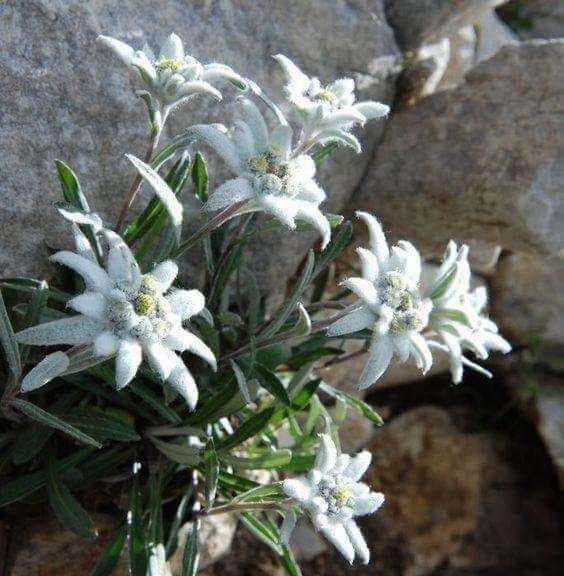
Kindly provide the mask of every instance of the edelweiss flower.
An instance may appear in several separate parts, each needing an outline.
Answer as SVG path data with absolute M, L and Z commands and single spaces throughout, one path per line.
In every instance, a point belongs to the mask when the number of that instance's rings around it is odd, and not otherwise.
M 444 350 L 449 354 L 453 381 L 458 384 L 462 379 L 464 364 L 490 377 L 491 373 L 462 356 L 464 349 L 471 350 L 480 359 L 487 359 L 490 350 L 508 353 L 512 346 L 499 334 L 496 324 L 481 313 L 487 304 L 487 292 L 484 286 L 470 290 L 471 271 L 468 261 L 468 247 L 463 245 L 459 250 L 452 240 L 448 246 L 436 277 L 428 291 L 429 297 L 433 302 L 433 311 L 430 317 L 429 327 L 435 331 L 444 343 L 444 348 L 431 340 L 430 345 Z
M 353 457 L 345 454 L 338 455 L 336 446 L 329 435 L 323 434 L 319 436 L 321 441 L 314 467 L 308 475 L 293 479 L 288 479 L 283 482 L 283 488 L 286 494 L 297 501 L 309 515 L 314 525 L 339 551 L 351 564 L 357 555 L 364 563 L 368 563 L 370 554 L 366 542 L 353 517 L 375 513 L 384 502 L 384 494 L 372 492 L 367 485 L 358 481 L 370 465 L 372 456 L 366 450 Z M 285 517 L 285 524 L 282 529 L 283 541 L 288 542 L 295 519 L 291 513 Z
M 330 139 L 338 135 L 334 131 L 346 133 L 356 124 L 364 125 L 367 120 L 385 117 L 389 112 L 389 106 L 373 101 L 355 102 L 355 84 L 353 79 L 347 78 L 339 79 L 328 85 L 324 85 L 315 77 L 309 77 L 305 74 L 288 58 L 280 54 L 273 57 L 281 64 L 287 79 L 285 89 L 289 100 L 294 106 L 309 131 L 318 133 L 317 140 Z
M 66 304 L 80 314 L 75 316 L 45 323 L 24 330 L 17 335 L 18 342 L 31 345 L 92 345 L 94 355 L 106 358 L 116 355 L 116 384 L 119 390 L 126 386 L 135 376 L 144 356 L 157 374 L 181 394 L 191 408 L 196 407 L 198 392 L 194 379 L 177 352 L 189 351 L 201 357 L 215 369 L 216 360 L 212 351 L 197 337 L 182 327 L 182 322 L 201 312 L 204 307 L 204 296 L 197 290 L 170 289 L 178 271 L 177 265 L 171 261 L 161 262 L 151 273 L 142 275 L 130 249 L 117 234 L 104 230 L 109 246 L 105 269 L 99 266 L 82 242 L 82 255 L 68 251 L 57 252 L 51 259 L 72 269 L 84 279 L 86 291 Z
M 330 224 L 318 208 L 327 196 L 314 180 L 316 168 L 313 159 L 306 154 L 292 155 L 292 129 L 286 125 L 277 125 L 270 134 L 262 114 L 251 100 L 243 99 L 240 103 L 242 119 L 235 123 L 229 136 L 215 125 L 199 125 L 192 128 L 194 134 L 213 148 L 222 158 L 237 177 L 222 184 L 211 196 L 204 208 L 211 211 L 217 210 L 241 201 L 248 201 L 243 211 L 247 212 L 259 210 L 267 212 L 292 229 L 296 226 L 295 220 L 306 220 L 321 232 L 323 249 L 330 240 Z
M 206 93 L 221 101 L 222 95 L 213 85 L 220 85 L 225 82 L 230 82 L 241 89 L 247 89 L 246 81 L 229 67 L 224 65 L 215 63 L 203 65 L 193 57 L 185 53 L 181 39 L 175 34 L 171 34 L 162 46 L 158 58 L 148 46 L 136 51 L 128 45 L 116 39 L 102 35 L 97 38 L 111 49 L 128 66 L 138 71 L 149 92 L 164 106 L 170 106 L 199 93 Z
M 369 357 L 359 381 L 360 389 L 368 387 L 379 379 L 389 365 L 394 354 L 398 355 L 401 363 L 413 356 L 418 367 L 425 373 L 431 367 L 432 357 L 427 342 L 420 332 L 426 327 L 432 306 L 431 300 L 420 295 L 419 288 L 421 269 L 420 255 L 411 243 L 402 240 L 390 250 L 380 225 L 374 217 L 364 212 L 356 213 L 368 226 L 370 237 L 370 250 L 358 248 L 362 266 L 362 278 L 350 278 L 342 283 L 363 301 L 354 306 L 348 314 L 331 325 L 326 333 L 330 336 L 338 336 L 366 329 L 372 329 L 373 334 Z

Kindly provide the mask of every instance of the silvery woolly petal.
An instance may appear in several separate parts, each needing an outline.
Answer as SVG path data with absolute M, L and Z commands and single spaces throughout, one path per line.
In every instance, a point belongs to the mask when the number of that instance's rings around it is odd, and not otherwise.
M 419 253 L 415 247 L 409 241 L 399 241 L 398 246 L 405 252 L 406 256 L 405 262 L 404 275 L 411 284 L 413 289 L 417 289 L 421 274 L 421 258 Z
M 355 83 L 353 79 L 349 78 L 342 78 L 335 81 L 330 85 L 330 89 L 338 98 L 342 98 L 350 94 L 354 93 Z
M 120 342 L 116 360 L 116 385 L 119 390 L 128 385 L 135 376 L 142 361 L 142 350 L 140 345 L 136 340 L 128 339 Z
M 378 306 L 379 302 L 377 291 L 373 283 L 364 278 L 356 277 L 345 279 L 341 284 L 355 294 L 369 306 L 373 308 Z
M 385 105 L 385 104 L 373 101 L 363 101 L 357 103 L 353 105 L 353 108 L 362 114 L 367 120 L 381 118 L 385 117 L 389 114 L 390 110 L 389 106 Z
M 110 247 L 107 260 L 107 271 L 116 286 L 120 287 L 127 287 L 137 291 L 141 282 L 141 272 L 135 258 L 130 249 L 119 235 L 106 229 L 104 233 L 108 241 Z
M 187 351 L 199 356 L 209 364 L 215 372 L 217 369 L 217 362 L 214 354 L 210 348 L 199 338 L 193 334 L 180 328 L 179 328 L 172 331 L 165 341 L 165 345 L 170 345 L 170 347 L 181 352 Z
M 207 82 L 201 81 L 190 81 L 184 82 L 174 91 L 174 98 L 179 100 L 183 98 L 192 96 L 198 94 L 208 94 L 220 102 L 222 98 L 221 92 Z
M 205 143 L 212 148 L 223 160 L 232 171 L 236 174 L 240 174 L 243 170 L 237 150 L 235 146 L 228 136 L 220 130 L 214 125 L 195 125 L 188 130 L 199 140 Z
M 309 77 L 302 72 L 289 58 L 281 54 L 278 54 L 272 57 L 281 65 L 289 84 L 289 89 L 304 93 L 308 89 L 310 82 Z
M 353 107 L 349 107 L 332 113 L 324 118 L 323 125 L 323 130 L 337 130 L 342 129 L 346 131 L 354 124 L 364 125 L 366 118 L 358 111 Z
M 261 151 L 255 149 L 254 139 L 248 125 L 241 120 L 238 120 L 234 122 L 232 130 L 232 140 L 238 144 L 237 149 L 239 155 L 239 159 L 242 165 L 246 164 L 248 160 L 260 152 Z
M 384 335 L 389 332 L 390 326 L 394 316 L 394 309 L 384 304 L 379 306 L 377 312 L 378 314 L 378 318 L 374 326 L 374 334 Z
M 348 454 L 340 454 L 337 458 L 337 460 L 334 468 L 334 472 L 340 474 L 347 468 L 350 462 L 351 458 Z
M 341 129 L 327 128 L 319 132 L 315 138 L 316 142 L 323 144 L 334 142 L 351 148 L 358 154 L 363 150 L 358 139 L 353 135 Z
M 358 388 L 361 390 L 370 386 L 378 380 L 387 369 L 391 361 L 393 354 L 393 350 L 389 337 L 377 335 L 373 338 L 367 362 L 359 379 Z
M 215 211 L 245 200 L 250 199 L 256 195 L 247 178 L 239 177 L 227 181 L 217 188 L 203 207 L 204 211 Z
M 316 456 L 314 466 L 315 469 L 321 471 L 322 473 L 326 473 L 333 469 L 336 463 L 337 455 L 337 449 L 334 442 L 328 434 L 319 434 L 320 444 Z
M 361 262 L 362 276 L 369 281 L 374 282 L 378 276 L 379 272 L 379 265 L 378 260 L 375 254 L 365 248 L 359 247 L 357 249 L 357 253 Z
M 183 213 L 182 206 L 168 185 L 153 168 L 134 156 L 126 153 L 126 158 L 132 163 L 139 173 L 150 185 L 156 195 L 162 203 L 168 214 L 175 228 L 177 240 L 180 236 Z
M 357 555 L 364 564 L 368 564 L 370 559 L 370 553 L 366 541 L 354 520 L 350 520 L 345 523 L 345 529 L 350 540 Z
M 441 331 L 440 335 L 445 343 L 447 352 L 449 356 L 450 368 L 453 383 L 457 384 L 462 381 L 463 371 L 462 352 L 460 343 L 456 337 L 445 331 Z
M 349 563 L 353 563 L 355 555 L 354 549 L 350 539 L 342 523 L 330 521 L 321 530 L 322 534 L 330 541 L 345 558 Z
M 171 33 L 167 38 L 161 47 L 159 55 L 160 59 L 166 58 L 167 59 L 183 59 L 184 55 L 184 52 L 182 40 L 175 34 Z
M 171 371 L 167 381 L 185 400 L 191 410 L 195 409 L 198 400 L 199 394 L 197 386 L 190 372 L 179 359 L 175 366 Z
M 283 490 L 289 497 L 293 498 L 299 502 L 305 502 L 309 500 L 311 496 L 311 486 L 309 482 L 304 478 L 290 478 L 283 481 Z
M 432 355 L 426 340 L 421 334 L 412 331 L 409 335 L 416 360 L 417 367 L 425 374 L 432 367 Z
M 87 238 L 77 225 L 73 224 L 72 227 L 72 231 L 74 242 L 75 250 L 78 255 L 97 264 L 98 263 L 97 258 L 92 246 Z
M 288 545 L 290 541 L 291 535 L 295 527 L 297 519 L 295 512 L 290 510 L 285 513 L 283 522 L 280 529 L 280 543 L 283 545 Z
M 314 161 L 311 156 L 306 154 L 302 154 L 292 160 L 292 166 L 295 172 L 299 174 L 300 178 L 304 180 L 310 179 L 310 180 L 314 178 L 316 171 L 316 166 Z
M 175 290 L 166 296 L 167 301 L 169 302 L 174 312 L 183 320 L 187 320 L 193 316 L 199 314 L 204 309 L 205 301 L 203 294 L 198 290 Z
M 284 159 L 288 156 L 291 150 L 292 142 L 292 129 L 286 125 L 277 125 L 270 134 L 269 149 L 277 156 Z
M 511 344 L 501 336 L 495 333 L 488 332 L 483 335 L 483 342 L 485 347 L 489 350 L 498 351 L 504 354 L 509 353 L 512 349 Z
M 43 386 L 58 376 L 65 372 L 68 367 L 70 362 L 68 356 L 62 352 L 56 352 L 47 356 L 32 369 L 22 380 L 20 390 L 25 393 L 35 390 Z
M 329 222 L 317 206 L 311 203 L 299 200 L 295 200 L 297 207 L 296 219 L 304 220 L 308 222 L 318 229 L 322 237 L 321 250 L 325 249 L 329 242 L 331 237 L 331 228 Z
M 135 52 L 134 49 L 125 43 L 113 38 L 107 36 L 99 35 L 96 39 L 108 47 L 117 55 L 119 59 L 127 65 L 130 65 Z
M 351 459 L 343 474 L 356 482 L 364 475 L 370 465 L 372 458 L 372 454 L 367 451 L 363 451 L 351 458 Z
M 111 280 L 105 270 L 92 261 L 79 255 L 69 251 L 62 251 L 56 253 L 50 257 L 50 260 L 70 268 L 80 275 L 83 278 L 88 289 L 98 291 L 104 294 L 108 293 L 112 288 Z
M 60 319 L 30 327 L 16 334 L 16 338 L 19 343 L 37 346 L 62 345 L 64 344 L 75 345 L 90 343 L 96 335 L 104 328 L 104 325 L 98 321 L 82 315 Z
M 161 379 L 166 380 L 169 376 L 172 370 L 176 365 L 177 359 L 176 355 L 169 349 L 160 342 L 145 342 L 143 345 L 143 351 L 153 371 L 157 373 Z
M 326 198 L 326 195 L 323 189 L 312 179 L 305 179 L 302 181 L 300 181 L 299 185 L 300 191 L 296 198 L 300 200 L 306 201 L 317 205 L 321 204 Z
M 106 300 L 99 292 L 86 292 L 73 298 L 67 302 L 67 306 L 84 315 L 97 320 L 103 320 L 106 316 Z
M 271 195 L 257 197 L 257 200 L 265 212 L 273 216 L 292 229 L 296 228 L 295 220 L 298 208 L 295 200 L 288 198 Z
M 173 260 L 168 260 L 158 264 L 150 273 L 150 276 L 157 281 L 162 292 L 166 292 L 171 286 L 178 274 L 178 266 Z
M 239 102 L 239 106 L 242 119 L 249 127 L 254 138 L 256 150 L 266 151 L 269 142 L 268 129 L 266 123 L 262 114 L 256 105 L 251 101 L 243 97 Z
M 211 63 L 204 66 L 201 75 L 202 79 L 207 82 L 221 84 L 225 82 L 229 82 L 241 90 L 248 90 L 248 83 L 244 78 L 235 72 L 229 67 L 225 65 L 216 63 Z
M 347 315 L 339 319 L 328 328 L 327 332 L 327 336 L 333 337 L 353 333 L 370 327 L 374 325 L 376 319 L 374 314 L 371 310 L 364 306 L 361 307 L 348 313 Z
M 157 72 L 153 64 L 144 52 L 140 51 L 136 51 L 131 58 L 130 65 L 138 70 L 143 80 L 148 84 L 150 88 L 154 86 L 154 84 L 157 79 Z
M 93 351 L 94 355 L 103 357 L 108 356 L 112 356 L 117 353 L 120 345 L 120 340 L 112 331 L 105 331 L 96 336 L 93 342 Z
M 412 344 L 410 339 L 408 335 L 402 334 L 394 337 L 394 343 L 395 351 L 398 357 L 398 362 L 402 363 L 407 361 L 412 351 Z
M 356 498 L 354 504 L 354 515 L 359 516 L 366 515 L 375 513 L 382 505 L 384 503 L 385 499 L 384 495 L 381 493 L 372 492 L 367 495 L 361 496 Z
M 364 221 L 369 231 L 369 245 L 370 249 L 376 256 L 380 264 L 385 263 L 389 256 L 389 250 L 387 242 L 381 226 L 375 217 L 368 213 L 360 211 L 356 211 L 356 216 Z

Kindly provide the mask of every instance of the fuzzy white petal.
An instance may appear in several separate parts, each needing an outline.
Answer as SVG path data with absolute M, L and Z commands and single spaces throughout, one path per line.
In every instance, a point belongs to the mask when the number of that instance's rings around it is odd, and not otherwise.
M 371 101 L 361 101 L 353 105 L 354 109 L 361 113 L 367 120 L 381 118 L 386 117 L 390 111 L 390 107 L 385 104 L 379 102 Z
M 273 130 L 270 136 L 269 143 L 269 149 L 280 158 L 286 158 L 290 152 L 292 143 L 292 129 L 286 125 L 278 125 Z
M 288 198 L 280 197 L 272 195 L 266 195 L 257 199 L 264 211 L 273 216 L 292 229 L 296 228 L 295 221 L 298 209 L 295 200 Z
M 84 315 L 97 320 L 103 320 L 106 315 L 106 300 L 99 292 L 86 292 L 73 298 L 67 302 L 67 306 Z
M 105 270 L 90 260 L 72 252 L 68 251 L 61 251 L 50 257 L 50 260 L 59 264 L 69 267 L 77 273 L 83 278 L 88 289 L 98 291 L 104 294 L 108 293 L 112 287 L 111 281 Z
M 189 370 L 179 361 L 170 373 L 167 382 L 178 392 L 182 395 L 191 410 L 195 410 L 199 395 L 197 386 Z
M 311 497 L 311 486 L 307 479 L 303 478 L 290 478 L 283 481 L 283 489 L 286 494 L 290 497 L 300 502 L 304 502 L 308 501 Z
M 210 197 L 202 209 L 209 211 L 213 211 L 218 210 L 235 203 L 249 199 L 256 195 L 247 178 L 239 177 L 227 181 L 218 187 Z
M 186 320 L 200 313 L 204 309 L 205 301 L 203 294 L 198 290 L 195 289 L 191 290 L 172 290 L 166 297 L 173 310 L 182 320 Z
M 370 465 L 372 458 L 372 454 L 367 451 L 363 451 L 351 458 L 350 462 L 347 467 L 344 471 L 343 474 L 356 482 L 363 476 Z
M 213 125 L 195 125 L 190 130 L 198 140 L 202 141 L 212 148 L 223 160 L 232 171 L 236 174 L 240 174 L 242 170 L 242 166 L 240 160 L 236 147 L 226 134 Z
M 153 371 L 157 373 L 161 379 L 166 380 L 169 376 L 172 370 L 176 365 L 177 359 L 175 354 L 160 342 L 143 343 L 143 351 Z
M 116 361 L 116 385 L 119 390 L 128 385 L 135 376 L 142 360 L 142 349 L 138 342 L 131 339 L 121 341 L 118 351 Z
M 178 274 L 178 266 L 175 262 L 168 260 L 158 264 L 151 272 L 150 274 L 158 283 L 162 291 L 165 292 L 169 289 Z
M 174 92 L 174 95 L 176 99 L 186 98 L 198 94 L 207 94 L 219 101 L 223 99 L 220 91 L 207 82 L 201 81 L 190 81 L 181 83 Z
M 366 541 L 357 524 L 352 520 L 345 523 L 345 529 L 356 554 L 364 564 L 368 564 L 370 559 L 370 553 Z
M 369 281 L 374 282 L 378 276 L 379 270 L 379 263 L 376 255 L 372 252 L 364 248 L 360 247 L 356 249 L 361 262 L 362 276 Z
M 70 361 L 67 355 L 62 352 L 56 352 L 47 356 L 32 369 L 22 380 L 20 388 L 21 392 L 29 392 L 37 389 L 43 386 L 53 379 L 62 374 L 68 368 Z
M 119 59 L 127 65 L 130 65 L 132 59 L 135 52 L 134 49 L 125 43 L 113 38 L 106 36 L 100 34 L 97 38 L 100 42 L 108 47 L 117 55 Z
M 301 71 L 298 66 L 287 57 L 281 54 L 278 54 L 273 57 L 281 66 L 287 78 L 289 85 L 289 89 L 293 91 L 304 92 L 307 90 L 310 82 L 308 76 Z
M 113 332 L 105 331 L 96 336 L 93 343 L 93 351 L 95 356 L 102 356 L 102 357 L 115 355 L 118 350 L 120 345 L 120 340 Z
M 351 333 L 372 327 L 376 320 L 375 314 L 366 306 L 361 306 L 361 307 L 352 311 L 345 316 L 339 319 L 328 328 L 327 333 L 328 336 L 338 336 Z
M 369 357 L 360 377 L 358 385 L 359 389 L 364 389 L 375 383 L 387 369 L 391 361 L 393 353 L 393 349 L 389 338 L 382 336 L 376 336 L 372 343 L 370 350 Z
M 160 58 L 175 59 L 182 59 L 184 56 L 184 51 L 182 42 L 180 38 L 175 34 L 171 33 L 161 47 L 159 56 Z
M 432 355 L 426 340 L 421 334 L 413 332 L 409 335 L 416 358 L 417 367 L 420 368 L 424 375 L 432 367 Z
M 364 278 L 353 277 L 347 279 L 342 282 L 342 285 L 358 296 L 362 300 L 370 307 L 377 307 L 379 302 L 377 291 L 373 283 Z
M 372 514 L 378 510 L 382 505 L 384 503 L 385 499 L 384 495 L 381 493 L 372 492 L 367 495 L 358 497 L 355 499 L 354 508 L 354 514 L 357 516 Z
M 19 343 L 37 346 L 62 345 L 65 344 L 76 345 L 88 343 L 92 342 L 93 338 L 104 328 L 104 324 L 96 320 L 82 315 L 60 319 L 30 327 L 16 334 L 16 338 Z
M 249 126 L 255 142 L 255 146 L 258 150 L 263 151 L 267 149 L 269 141 L 268 130 L 266 123 L 262 114 L 256 105 L 250 99 L 242 98 L 239 103 L 240 113 L 243 121 Z
M 335 466 L 337 457 L 337 449 L 334 442 L 328 434 L 320 434 L 320 445 L 317 452 L 314 467 L 317 470 L 325 473 L 332 469 Z
M 368 228 L 369 232 L 369 245 L 371 250 L 377 257 L 379 262 L 382 263 L 388 259 L 389 255 L 389 249 L 382 227 L 375 217 L 368 213 L 360 211 L 356 212 L 357 217 L 363 220 Z
M 355 555 L 354 549 L 350 539 L 342 523 L 330 522 L 327 525 L 320 529 L 322 533 L 337 549 L 345 558 L 349 563 L 353 563 Z
M 280 529 L 280 543 L 284 545 L 288 545 L 290 541 L 291 535 L 295 527 L 297 518 L 295 512 L 290 510 L 285 513 L 283 522 Z
M 181 352 L 187 351 L 199 356 L 209 364 L 213 370 L 217 370 L 217 362 L 214 354 L 210 348 L 199 338 L 193 334 L 180 328 L 172 330 L 164 343 L 172 348 Z
M 327 219 L 315 204 L 306 201 L 296 200 L 297 208 L 296 218 L 299 219 L 304 220 L 312 224 L 320 233 L 322 237 L 321 249 L 323 250 L 329 243 L 331 235 L 331 228 L 328 220 Z

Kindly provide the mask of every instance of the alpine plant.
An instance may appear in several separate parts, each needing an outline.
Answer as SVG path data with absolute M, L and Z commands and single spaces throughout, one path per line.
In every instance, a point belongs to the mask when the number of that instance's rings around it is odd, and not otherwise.
M 68 270 L 57 269 L 52 284 L 31 279 L 3 279 L 1 285 L 33 296 L 24 312 L 16 306 L 7 311 L 0 297 L 0 339 L 10 368 L 0 407 L 16 431 L 4 433 L 16 472 L 20 463 L 26 467 L 7 489 L 0 485 L 0 501 L 24 498 L 30 474 L 47 478 L 49 500 L 61 520 L 81 535 L 94 536 L 93 523 L 63 484 L 73 473 L 71 487 L 94 478 L 111 478 L 107 490 L 117 483 L 121 502 L 124 482 L 130 482 L 132 491 L 122 535 L 108 551 L 113 558 L 127 531 L 135 541 L 131 573 L 163 576 L 172 573 L 168 562 L 181 533 L 189 533 L 182 573 L 197 573 L 199 516 L 230 512 L 241 514 L 247 526 L 275 550 L 289 573 L 299 573 L 288 544 L 299 513 L 308 516 L 314 526 L 349 561 L 369 562 L 370 550 L 355 520 L 378 511 L 385 497 L 360 481 L 373 457 L 366 450 L 354 456 L 340 453 L 337 434 L 347 409 L 357 410 L 373 422 L 381 422 L 370 406 L 331 388 L 316 377 L 312 362 L 324 357 L 336 362 L 335 348 L 326 346 L 326 336 L 340 342 L 349 338 L 366 339 L 369 353 L 357 386 L 363 390 L 380 380 L 394 360 L 414 362 L 424 374 L 432 367 L 433 353 L 448 354 L 453 382 L 461 382 L 464 366 L 492 375 L 466 355 L 485 361 L 491 351 L 510 352 L 510 346 L 486 314 L 487 289 L 472 286 L 467 247 L 449 243 L 441 265 L 422 283 L 422 256 L 408 240 L 389 246 L 378 218 L 363 211 L 356 214 L 369 231 L 369 246 L 357 248 L 362 273 L 341 283 L 355 297 L 351 305 L 321 300 L 331 276 L 327 268 L 350 241 L 350 223 L 338 224 L 321 210 L 327 195 L 316 180 L 316 161 L 336 152 L 335 142 L 360 151 L 360 142 L 351 132 L 371 119 L 382 119 L 390 112 L 386 104 L 356 98 L 354 80 L 345 77 L 326 83 L 307 75 L 285 55 L 274 56 L 286 76 L 282 109 L 257 85 L 221 63 L 203 64 L 185 52 L 181 39 L 171 33 L 156 56 L 148 46 L 139 51 L 107 35 L 98 39 L 140 76 L 152 130 L 144 160 L 125 154 L 137 172 L 123 199 L 119 220 L 113 230 L 91 211 L 74 172 L 57 162 L 64 199 L 56 208 L 72 225 L 75 249 L 56 252 L 50 259 Z M 321 235 L 320 253 L 311 252 L 287 300 L 267 318 L 256 281 L 243 262 L 242 251 L 261 231 L 255 212 L 270 216 L 290 229 L 313 228 Z M 194 123 L 164 146 L 158 145 L 171 109 L 199 93 L 221 100 L 227 82 L 246 92 L 235 99 L 236 114 L 228 125 Z M 196 279 L 203 290 L 175 287 L 187 250 L 201 249 L 202 273 Z M 211 191 L 201 147 L 213 149 L 233 174 Z M 43 433 L 50 427 L 102 452 L 88 461 L 89 472 L 79 468 L 84 454 Z M 183 217 L 188 182 L 202 207 L 201 222 Z M 143 185 L 154 195 L 142 214 L 131 218 L 130 205 Z M 134 452 L 133 474 L 107 470 L 111 463 L 121 464 Z M 56 347 L 38 362 L 27 346 Z M 31 431 L 43 434 L 31 448 L 17 442 Z M 21 428 L 22 416 L 37 420 L 41 426 Z M 63 420 L 67 408 L 80 413 L 72 424 Z M 184 240 L 183 222 L 200 227 Z M 326 410 L 321 398 L 336 398 L 335 411 Z M 14 334 L 9 318 L 13 311 L 22 330 Z M 279 527 L 267 513 L 274 510 L 285 518 Z M 341 312 L 318 320 L 309 316 L 337 309 Z M 121 450 L 120 441 L 139 442 L 134 450 Z M 50 442 L 48 458 L 35 457 L 43 445 Z M 265 477 L 273 480 L 267 486 L 248 479 Z M 163 384 L 163 393 L 151 391 L 154 380 Z M 115 383 L 116 391 L 98 388 L 102 383 Z M 181 526 L 184 516 L 192 521 L 188 532 Z M 95 429 L 105 444 L 85 433 Z M 83 371 L 81 383 L 68 377 Z M 320 430 L 319 447 L 314 455 L 315 436 Z M 105 361 L 112 369 L 93 369 Z M 42 395 L 33 391 L 53 383 Z M 194 354 L 205 362 L 194 365 Z M 27 393 L 33 402 L 17 397 Z
M 142 274 L 133 254 L 125 242 L 114 232 L 103 230 L 109 246 L 105 267 L 98 265 L 92 253 L 84 255 L 62 250 L 51 257 L 52 262 L 71 268 L 83 279 L 86 291 L 68 301 L 67 306 L 79 314 L 30 327 L 16 334 L 18 342 L 34 346 L 77 345 L 91 345 L 93 355 L 104 359 L 115 356 L 115 377 L 117 390 L 122 389 L 133 380 L 144 358 L 163 381 L 167 381 L 186 401 L 190 408 L 195 408 L 198 398 L 198 388 L 189 370 L 178 353 L 187 351 L 202 357 L 215 371 L 217 359 L 205 343 L 183 326 L 184 322 L 203 311 L 205 300 L 201 291 L 171 288 L 179 268 L 172 260 L 161 262 L 150 273 Z

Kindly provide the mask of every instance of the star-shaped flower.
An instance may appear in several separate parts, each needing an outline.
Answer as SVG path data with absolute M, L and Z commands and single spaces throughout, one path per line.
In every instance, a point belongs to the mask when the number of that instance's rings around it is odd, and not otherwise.
M 370 490 L 369 486 L 359 481 L 370 465 L 372 456 L 369 452 L 364 451 L 353 457 L 345 454 L 338 454 L 335 444 L 329 435 L 321 434 L 320 444 L 313 469 L 306 476 L 284 480 L 283 487 L 285 493 L 299 503 L 300 507 L 308 513 L 314 525 L 339 551 L 351 564 L 357 555 L 365 564 L 369 562 L 370 553 L 364 537 L 355 521 L 355 517 L 375 513 L 384 502 L 384 494 Z M 282 529 L 283 541 L 288 541 L 294 519 L 290 513 Z
M 355 124 L 363 125 L 370 119 L 382 118 L 388 115 L 390 109 L 387 105 L 373 101 L 366 101 L 356 102 L 355 89 L 355 81 L 350 78 L 339 79 L 327 85 L 323 85 L 317 77 L 308 77 L 297 65 L 284 55 L 279 54 L 274 57 L 281 66 L 285 74 L 287 81 L 285 88 L 288 99 L 295 109 L 304 126 L 309 137 L 321 142 L 336 139 L 341 139 L 352 146 L 351 141 L 354 137 L 348 134 Z M 360 151 L 360 143 L 357 150 Z
M 483 314 L 487 301 L 487 289 L 481 286 L 471 290 L 471 271 L 468 259 L 468 247 L 463 245 L 459 250 L 452 240 L 448 245 L 441 265 L 427 293 L 433 304 L 433 311 L 430 317 L 429 327 L 439 336 L 445 346 L 431 340 L 430 345 L 442 349 L 449 354 L 453 382 L 458 383 L 462 380 L 464 364 L 490 377 L 491 373 L 464 357 L 464 350 L 470 350 L 480 359 L 487 359 L 490 351 L 499 351 L 506 354 L 511 350 L 511 346 L 498 332 L 497 325 Z
M 20 343 L 39 346 L 60 345 L 91 345 L 94 355 L 103 358 L 116 356 L 116 384 L 119 390 L 128 385 L 135 376 L 144 356 L 156 373 L 182 395 L 191 408 L 196 407 L 198 392 L 194 379 L 177 352 L 188 351 L 200 356 L 216 370 L 216 360 L 213 353 L 203 341 L 183 327 L 182 323 L 204 310 L 204 296 L 197 290 L 185 290 L 170 288 L 179 270 L 173 261 L 160 262 L 149 274 L 142 274 L 129 248 L 117 234 L 103 230 L 109 245 L 105 268 L 98 265 L 94 256 L 85 246 L 81 236 L 81 254 L 68 251 L 59 252 L 52 256 L 52 261 L 69 267 L 83 278 L 87 291 L 68 301 L 67 305 L 79 314 L 33 326 L 18 333 L 17 338 Z
M 419 253 L 411 243 L 402 240 L 390 250 L 380 224 L 373 216 L 364 212 L 356 213 L 368 226 L 370 238 L 370 249 L 357 248 L 362 266 L 362 277 L 349 278 L 342 283 L 360 298 L 360 302 L 355 303 L 348 313 L 329 327 L 327 335 L 338 336 L 366 329 L 371 329 L 373 334 L 368 361 L 360 377 L 359 388 L 366 388 L 378 380 L 388 367 L 395 353 L 403 363 L 412 355 L 418 367 L 425 373 L 431 368 L 432 358 L 427 342 L 420 332 L 426 327 L 432 307 L 431 299 L 421 297 L 419 286 L 421 271 L 421 261 Z
M 106 45 L 128 66 L 138 72 L 147 89 L 158 101 L 163 106 L 171 106 L 199 93 L 206 93 L 221 101 L 222 96 L 217 87 L 228 81 L 243 90 L 247 88 L 247 82 L 229 67 L 222 64 L 215 63 L 203 65 L 193 57 L 185 53 L 181 39 L 175 34 L 170 34 L 161 48 L 158 56 L 147 46 L 137 51 L 127 44 L 114 38 L 102 35 L 97 38 Z
M 287 125 L 278 125 L 269 133 L 264 117 L 254 103 L 243 98 L 240 102 L 241 119 L 235 123 L 230 133 L 226 134 L 216 125 L 198 125 L 191 129 L 198 139 L 205 142 L 217 152 L 237 177 L 222 184 L 211 196 L 204 208 L 211 211 L 217 210 L 245 200 L 244 212 L 263 211 L 273 216 L 292 229 L 296 228 L 296 220 L 306 220 L 319 230 L 322 236 L 322 247 L 326 246 L 330 239 L 330 224 L 318 207 L 325 199 L 325 193 L 314 180 L 316 170 L 314 161 L 306 154 L 295 155 L 292 149 L 292 129 Z

